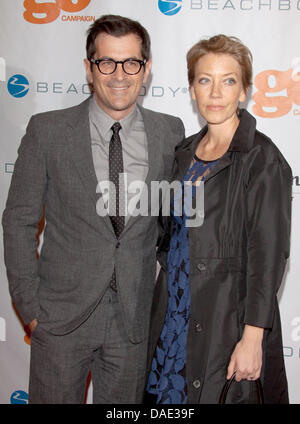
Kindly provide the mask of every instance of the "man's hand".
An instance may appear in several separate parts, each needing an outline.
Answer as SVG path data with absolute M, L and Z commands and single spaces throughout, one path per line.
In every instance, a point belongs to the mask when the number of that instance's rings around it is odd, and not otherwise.
M 262 348 L 263 328 L 246 325 L 244 331 L 242 339 L 237 344 L 231 356 L 231 359 L 228 368 L 227 379 L 230 379 L 233 373 L 236 372 L 235 380 L 239 381 L 243 379 L 251 380 L 255 380 L 259 378 L 261 372 L 262 362 Z
M 33 333 L 36 327 L 38 322 L 37 323 L 37 319 L 35 319 L 28 324 L 30 325 L 28 325 L 31 332 L 32 333 Z

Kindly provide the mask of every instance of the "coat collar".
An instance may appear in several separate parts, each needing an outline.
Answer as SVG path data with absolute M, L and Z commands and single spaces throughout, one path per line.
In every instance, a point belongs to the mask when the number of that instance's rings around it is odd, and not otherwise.
M 87 191 L 90 195 L 93 201 L 96 202 L 98 198 L 96 191 L 97 185 L 98 183 L 94 167 L 92 155 L 90 130 L 89 109 L 90 96 L 89 98 L 77 106 L 74 107 L 67 110 L 67 120 L 69 144 L 69 153 L 75 165 L 83 183 Z
M 140 111 L 143 118 L 145 131 L 146 132 L 148 152 L 148 172 L 145 181 L 147 185 L 157 178 L 159 172 L 162 166 L 163 156 L 163 152 L 165 128 L 164 129 L 163 125 L 160 120 L 158 120 L 153 111 L 146 109 L 139 105 L 137 105 Z
M 238 151 L 247 153 L 251 149 L 253 145 L 255 132 L 256 128 L 256 120 L 246 109 L 241 109 L 239 113 L 239 117 L 240 121 L 239 125 L 233 137 L 230 145 L 228 151 Z
M 89 112 L 89 104 L 91 97 L 89 98 L 77 106 L 69 109 L 68 123 L 71 128 L 73 141 L 72 147 L 76 161 L 84 165 L 86 164 L 91 166 L 93 163 L 92 158 L 90 129 Z M 165 129 L 162 122 L 157 119 L 157 115 L 152 111 L 144 108 L 137 104 L 137 106 L 143 118 L 145 130 L 147 138 L 149 169 L 145 182 L 154 180 L 160 170 L 160 166 L 163 159 L 162 155 L 163 139 Z M 88 183 L 92 181 L 97 185 L 97 181 L 93 166 L 88 170 L 84 171 L 81 165 L 80 170 L 86 177 L 87 171 L 89 175 Z
M 232 152 L 248 152 L 253 145 L 256 126 L 256 119 L 246 110 L 241 108 L 239 115 L 240 122 L 238 127 L 234 134 L 228 150 L 218 162 L 209 175 L 206 180 L 207 181 L 232 163 Z M 206 133 L 208 128 L 207 125 L 198 133 L 191 136 L 178 145 L 176 151 L 176 157 L 178 165 L 177 170 L 175 172 L 174 179 L 181 181 L 183 178 L 188 168 L 197 148 L 198 144 Z

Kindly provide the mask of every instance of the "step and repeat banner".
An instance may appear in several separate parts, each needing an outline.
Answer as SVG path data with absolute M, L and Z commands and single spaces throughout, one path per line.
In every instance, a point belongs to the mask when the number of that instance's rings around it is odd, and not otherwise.
M 258 129 L 270 136 L 285 156 L 293 171 L 293 210 L 291 245 L 291 255 L 278 297 L 281 312 L 285 361 L 287 370 L 291 403 L 300 403 L 300 288 L 299 284 L 300 266 L 299 256 L 300 246 L 300 147 L 299 141 L 300 125 L 300 0 L 108 0 L 2 0 L 0 6 L 0 102 L 1 106 L 0 199 L 1 217 L 4 208 L 19 144 L 31 115 L 40 112 L 72 106 L 87 98 L 90 93 L 84 70 L 86 32 L 90 24 L 102 14 L 118 14 L 140 21 L 147 29 L 151 35 L 153 64 L 151 77 L 139 95 L 139 102 L 145 107 L 179 116 L 184 122 L 187 135 L 198 132 L 202 124 L 191 101 L 187 78 L 185 55 L 188 49 L 201 38 L 221 33 L 238 37 L 251 49 L 254 59 L 254 74 L 253 85 L 246 107 L 257 119 Z M 27 403 L 30 347 L 30 340 L 10 300 L 3 256 L 3 246 L 1 242 L 0 247 L 0 403 L 5 404 Z M 87 403 L 91 403 L 92 387 L 90 382 L 87 392 Z

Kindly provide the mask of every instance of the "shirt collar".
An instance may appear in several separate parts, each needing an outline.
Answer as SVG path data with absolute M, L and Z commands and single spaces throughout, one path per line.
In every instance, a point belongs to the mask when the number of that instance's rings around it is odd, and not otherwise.
M 90 118 L 92 122 L 96 127 L 101 137 L 105 143 L 109 143 L 111 139 L 112 133 L 111 127 L 116 121 L 103 111 L 99 106 L 93 96 L 90 103 Z M 128 138 L 130 131 L 131 131 L 135 121 L 137 120 L 139 113 L 137 106 L 135 105 L 133 110 L 127 116 L 120 120 L 121 127 L 120 134 L 123 134 L 125 138 Z
M 241 109 L 239 113 L 239 117 L 240 121 L 237 129 L 233 137 L 229 147 L 228 152 L 234 151 L 247 152 L 252 148 L 254 142 L 254 138 L 256 129 L 256 120 L 246 109 Z M 180 145 L 176 146 L 175 151 L 195 150 L 198 144 L 203 137 L 206 133 L 208 129 L 207 123 L 201 130 L 198 134 L 193 135 L 184 140 Z

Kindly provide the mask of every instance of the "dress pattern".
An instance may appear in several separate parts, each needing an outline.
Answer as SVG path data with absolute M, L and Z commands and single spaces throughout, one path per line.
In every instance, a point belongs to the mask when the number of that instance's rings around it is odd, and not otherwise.
M 189 237 L 189 229 L 186 225 L 186 220 L 191 215 L 186 211 L 191 205 L 192 198 L 195 194 L 198 181 L 204 181 L 217 161 L 202 161 L 195 155 L 181 183 L 181 189 L 176 192 L 171 207 L 171 214 L 174 224 L 174 228 L 170 243 L 167 261 L 168 279 L 168 289 L 169 297 L 167 310 L 163 327 L 154 356 L 146 390 L 151 394 L 157 395 L 157 404 L 187 404 L 186 351 L 186 347 L 190 313 L 190 284 Z M 191 184 L 191 196 L 184 196 L 184 185 Z M 178 215 L 177 206 L 181 198 L 182 213 Z

